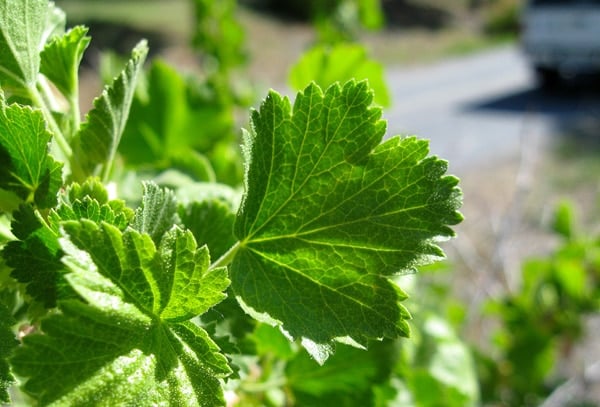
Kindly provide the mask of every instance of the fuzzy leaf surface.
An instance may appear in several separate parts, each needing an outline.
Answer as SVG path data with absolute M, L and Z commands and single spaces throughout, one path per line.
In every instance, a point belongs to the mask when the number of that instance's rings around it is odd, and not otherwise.
M 30 335 L 13 360 L 16 372 L 30 378 L 23 388 L 45 405 L 53 403 L 70 405 L 161 404 L 166 400 L 172 405 L 193 405 L 216 406 L 225 404 L 219 380 L 230 372 L 225 358 L 205 331 L 189 321 L 223 299 L 229 282 L 224 267 L 208 271 L 209 259 L 207 248 L 198 248 L 191 233 L 175 228 L 166 233 L 158 248 L 149 236 L 130 228 L 123 232 L 111 225 L 83 220 L 65 222 L 63 226 L 70 238 L 60 241 L 67 255 L 65 261 L 70 271 L 65 277 L 86 302 L 70 300 L 59 303 L 63 314 L 50 316 L 42 322 L 43 335 Z
M 132 222 L 132 227 L 140 232 L 149 234 L 156 243 L 160 241 L 165 232 L 177 221 L 177 203 L 174 194 L 171 190 L 165 188 L 161 188 L 153 182 L 145 182 L 143 185 L 144 190 L 140 207 L 136 210 L 134 218 Z
M 2 164 L 0 168 L 0 188 L 14 193 L 23 201 L 36 204 L 40 208 L 48 208 L 56 205 L 56 195 L 62 184 L 62 164 L 55 161 L 49 153 L 49 143 L 52 136 L 46 127 L 46 123 L 41 112 L 33 109 L 15 104 L 7 105 L 0 95 L 0 160 Z
M 114 79 L 113 83 L 104 90 L 101 96 L 95 99 L 93 108 L 86 116 L 86 121 L 76 135 L 76 153 L 79 160 L 79 165 L 86 175 L 92 174 L 98 165 L 103 165 L 106 173 L 111 165 L 127 121 L 131 104 L 135 90 L 137 79 L 141 72 L 148 52 L 148 47 L 146 41 L 142 41 L 133 49 L 132 56 L 121 74 Z
M 49 9 L 48 0 L 1 0 L 0 5 L 0 84 L 8 84 L 12 86 L 25 87 L 32 86 L 36 80 L 40 62 L 39 53 L 42 42 L 46 20 Z
M 463 218 L 457 210 L 461 202 L 457 178 L 446 176 L 447 162 L 428 156 L 428 142 L 414 138 L 392 138 L 380 144 L 386 125 L 380 118 L 382 110 L 371 106 L 372 96 L 365 82 L 349 81 L 343 87 L 334 84 L 324 92 L 313 83 L 297 95 L 293 108 L 288 99 L 272 91 L 258 110 L 253 112 L 251 132 L 246 134 L 246 191 L 234 226 L 239 248 L 231 266 L 232 287 L 241 303 L 258 318 L 281 325 L 293 337 L 305 339 L 304 344 L 316 344 L 318 350 L 312 355 L 324 360 L 320 354 L 337 338 L 351 338 L 355 343 L 364 344 L 370 338 L 407 336 L 409 312 L 399 303 L 407 296 L 389 277 L 412 271 L 415 266 L 430 262 L 444 255 L 436 242 L 454 236 L 450 226 Z

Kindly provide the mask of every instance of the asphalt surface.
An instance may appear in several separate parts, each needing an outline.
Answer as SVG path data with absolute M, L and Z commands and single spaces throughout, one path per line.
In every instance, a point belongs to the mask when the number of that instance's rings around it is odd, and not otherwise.
M 570 134 L 581 126 L 597 126 L 600 139 L 600 89 L 591 78 L 578 78 L 567 81 L 563 87 L 550 91 L 540 90 L 525 59 L 517 46 L 507 46 L 473 55 L 445 61 L 434 65 L 405 68 L 387 68 L 388 81 L 394 104 L 383 113 L 388 122 L 388 135 L 403 134 L 413 134 L 429 139 L 431 152 L 450 161 L 450 169 L 459 173 L 491 162 L 518 158 L 524 144 L 538 148 L 546 145 L 557 137 Z

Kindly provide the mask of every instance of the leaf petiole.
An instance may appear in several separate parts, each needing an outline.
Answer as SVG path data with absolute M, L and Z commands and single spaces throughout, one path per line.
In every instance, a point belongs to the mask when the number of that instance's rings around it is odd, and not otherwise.
M 220 267 L 225 267 L 229 265 L 233 260 L 235 256 L 241 245 L 240 241 L 238 241 L 218 259 L 210 265 L 209 270 L 213 270 Z

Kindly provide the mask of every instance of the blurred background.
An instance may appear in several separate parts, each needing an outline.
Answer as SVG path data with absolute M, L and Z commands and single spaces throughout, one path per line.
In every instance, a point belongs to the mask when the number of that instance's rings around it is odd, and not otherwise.
M 422 269 L 410 300 L 441 315 L 473 355 L 472 369 L 477 378 L 477 396 L 462 404 L 566 406 L 600 405 L 600 325 L 599 310 L 600 250 L 598 204 L 600 157 L 600 88 L 597 77 L 567 72 L 551 84 L 543 81 L 523 46 L 526 4 L 518 0 L 359 0 L 55 0 L 68 16 L 68 25 L 84 24 L 90 28 L 91 41 L 82 71 L 82 111 L 86 111 L 104 83 L 112 77 L 137 41 L 148 38 L 152 59 L 170 66 L 154 64 L 148 74 L 159 77 L 171 68 L 197 85 L 203 119 L 217 120 L 213 130 L 229 129 L 235 141 L 241 127 L 247 127 L 248 108 L 258 105 L 270 87 L 289 96 L 313 79 L 324 87 L 335 80 L 368 78 L 375 91 L 375 103 L 384 107 L 383 117 L 388 121 L 388 135 L 414 135 L 430 140 L 431 152 L 449 161 L 449 173 L 460 177 L 464 196 L 464 221 L 457 229 L 458 237 L 442 245 L 449 258 L 441 265 Z M 225 163 L 221 177 L 217 157 L 223 150 L 217 148 L 208 155 L 216 169 L 216 180 L 234 185 L 240 179 Z M 419 400 L 419 391 L 412 389 L 415 405 L 462 405 L 448 402 Z M 469 392 L 452 381 L 437 377 L 438 385 Z M 584 1 L 584 14 L 591 15 L 598 2 Z M 597 34 L 597 52 L 600 56 L 600 33 Z

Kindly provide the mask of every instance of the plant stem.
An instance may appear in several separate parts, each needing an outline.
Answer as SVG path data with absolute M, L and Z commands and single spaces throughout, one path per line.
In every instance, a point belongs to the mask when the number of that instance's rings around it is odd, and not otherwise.
M 70 161 L 73 153 L 71 148 L 64 136 L 61 130 L 53 116 L 51 111 L 43 97 L 35 86 L 29 87 L 29 94 L 34 105 L 41 109 L 43 115 L 61 151 L 67 160 L 64 161 Z
M 210 265 L 209 270 L 212 270 L 218 267 L 223 267 L 227 266 L 231 263 L 234 258 L 236 253 L 242 244 L 238 241 L 225 253 L 217 260 L 213 263 Z

